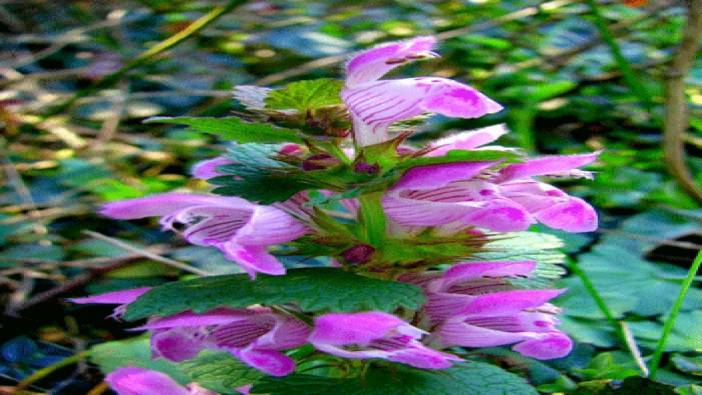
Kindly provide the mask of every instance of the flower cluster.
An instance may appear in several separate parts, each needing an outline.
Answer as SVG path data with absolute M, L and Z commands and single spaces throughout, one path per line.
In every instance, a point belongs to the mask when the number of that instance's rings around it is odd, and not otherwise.
M 381 359 L 424 369 L 445 369 L 462 360 L 452 347 L 474 348 L 513 345 L 513 351 L 538 359 L 563 358 L 573 346 L 568 336 L 557 329 L 559 309 L 550 303 L 563 289 L 524 289 L 514 279 L 534 276 L 537 261 L 479 261 L 473 256 L 502 233 L 525 231 L 534 223 L 569 232 L 589 232 L 597 228 L 597 214 L 588 203 L 544 182 L 543 177 L 591 177 L 591 173 L 577 169 L 596 160 L 597 153 L 527 159 L 518 150 L 489 145 L 508 131 L 501 125 L 455 134 L 418 148 L 404 142 L 409 132 L 393 129 L 397 123 L 431 112 L 451 117 L 474 118 L 502 110 L 500 105 L 476 90 L 453 80 L 435 77 L 380 79 L 388 72 L 405 63 L 436 56 L 434 37 L 420 37 L 406 41 L 386 44 L 359 53 L 346 64 L 347 77 L 340 93 L 349 127 L 345 136 L 337 128 L 326 136 L 318 131 L 299 142 L 276 147 L 271 156 L 285 167 L 284 175 L 305 184 L 284 199 L 266 205 L 227 195 L 171 193 L 109 203 L 100 212 L 115 219 L 159 218 L 164 229 L 180 232 L 190 244 L 215 247 L 255 280 L 257 274 L 283 276 L 287 270 L 277 255 L 293 252 L 312 258 L 322 255 L 340 269 L 416 286 L 422 289 L 427 301 L 418 311 L 307 312 L 294 306 L 252 305 L 245 308 L 218 307 L 204 312 L 184 311 L 171 316 L 151 317 L 140 329 L 149 331 L 153 357 L 179 361 L 195 358 L 202 349 L 225 351 L 242 362 L 271 376 L 284 376 L 296 370 L 296 361 L 285 352 L 310 343 L 319 353 L 347 359 Z M 174 388 L 168 393 L 210 394 L 206 389 L 180 387 L 159 373 L 126 367 L 108 376 L 108 382 L 121 394 L 139 394 L 139 382 Z M 323 126 L 329 115 L 344 112 L 320 110 L 321 121 L 311 109 L 303 115 L 291 109 L 276 113 L 264 104 L 270 89 L 247 87 L 240 94 L 246 107 L 272 120 L 285 119 L 288 126 L 297 118 Z M 195 165 L 194 177 L 215 181 L 243 182 L 247 174 L 230 172 L 238 161 L 224 155 Z M 76 303 L 116 303 L 115 318 L 150 288 L 140 288 L 72 300 Z

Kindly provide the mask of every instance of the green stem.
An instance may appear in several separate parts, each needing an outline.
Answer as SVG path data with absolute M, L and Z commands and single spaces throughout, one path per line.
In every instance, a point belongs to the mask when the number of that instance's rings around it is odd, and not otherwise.
M 620 47 L 616 40 L 600 10 L 599 6 L 596 0 L 586 0 L 590 8 L 596 26 L 600 35 L 607 45 L 616 62 L 618 67 L 621 72 L 625 82 L 634 95 L 636 95 L 641 103 L 647 110 L 651 110 L 652 104 L 649 98 L 646 88 L 640 83 L 640 79 L 636 75 L 628 60 L 624 57 Z
M 594 285 L 587 275 L 576 262 L 572 261 L 568 264 L 569 269 L 579 278 L 586 290 L 594 300 L 599 309 L 615 331 L 621 342 L 628 348 L 630 348 L 628 339 L 619 322 L 614 316 L 605 301 L 594 286 Z
M 106 76 L 95 84 L 79 90 L 75 94 L 65 101 L 52 107 L 44 115 L 44 119 L 64 112 L 74 105 L 81 98 L 87 96 L 114 85 L 128 72 L 147 63 L 155 57 L 163 52 L 172 48 L 191 37 L 222 16 L 236 7 L 245 2 L 245 0 L 231 0 L 227 5 L 216 7 L 206 14 L 196 20 L 191 24 L 181 31 L 169 37 L 141 53 L 118 70 Z
M 20 390 L 24 389 L 56 371 L 64 367 L 78 362 L 86 358 L 90 355 L 90 351 L 83 351 L 63 359 L 55 363 L 38 370 L 18 383 L 16 389 Z
M 649 377 L 652 381 L 655 378 L 662 355 L 669 336 L 674 327 L 678 315 L 682 307 L 686 295 L 689 290 L 696 275 L 702 263 L 702 251 L 701 249 L 692 264 L 688 273 L 687 277 L 681 286 L 680 292 L 671 310 L 669 315 L 664 324 L 662 333 L 650 362 L 650 373 Z
M 381 203 L 382 193 L 380 192 L 373 193 L 367 194 L 359 196 L 361 218 L 364 226 L 366 242 L 375 247 L 380 247 L 385 239 L 386 227 L 386 217 Z

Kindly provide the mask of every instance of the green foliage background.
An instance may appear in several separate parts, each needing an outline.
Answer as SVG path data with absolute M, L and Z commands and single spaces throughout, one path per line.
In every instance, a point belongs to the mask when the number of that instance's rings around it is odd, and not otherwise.
M 564 309 L 563 328 L 579 342 L 569 358 L 544 364 L 502 350 L 474 351 L 475 358 L 496 363 L 518 374 L 544 392 L 608 393 L 637 390 L 651 383 L 633 377 L 642 375 L 629 346 L 622 344 L 617 333 L 622 322 L 645 358 L 650 356 L 691 261 L 702 244 L 701 211 L 664 170 L 661 145 L 664 68 L 681 36 L 685 15 L 681 2 L 660 0 L 643 7 L 629 7 L 618 1 L 597 1 L 598 9 L 635 74 L 638 89 L 633 89 L 603 38 L 587 1 L 549 1 L 248 1 L 169 49 L 133 65 L 139 55 L 225 2 L 144 0 L 114 2 L 15 0 L 0 2 L 0 128 L 0 150 L 4 179 L 0 191 L 0 283 L 5 314 L 2 319 L 2 379 L 7 386 L 39 369 L 95 343 L 131 336 L 114 324 L 96 318 L 107 314 L 105 309 L 79 309 L 62 302 L 64 297 L 161 283 L 184 277 L 179 271 L 82 232 L 90 229 L 210 273 L 235 274 L 238 270 L 215 251 L 188 245 L 168 234 L 159 232 L 152 221 L 111 222 L 94 214 L 99 203 L 181 188 L 206 190 L 207 185 L 186 175 L 192 163 L 220 154 L 225 149 L 207 127 L 184 127 L 166 123 L 142 123 L 152 116 L 229 116 L 242 109 L 231 97 L 231 89 L 238 84 L 277 86 L 300 79 L 342 77 L 341 67 L 348 54 L 379 42 L 435 33 L 442 37 L 440 61 L 418 63 L 397 73 L 437 75 L 469 83 L 507 107 L 505 111 L 476 121 L 434 117 L 418 142 L 448 130 L 464 130 L 505 121 L 513 132 L 500 141 L 536 153 L 572 153 L 603 149 L 594 180 L 561 185 L 592 202 L 599 210 L 603 229 L 590 235 L 560 235 L 572 269 L 560 283 L 571 290 L 557 301 Z M 688 295 L 665 350 L 658 391 L 698 394 L 702 366 L 702 293 L 697 280 Z M 685 136 L 691 173 L 702 183 L 702 63 L 698 58 L 686 80 L 692 124 Z M 75 375 L 61 374 L 36 382 L 36 389 L 82 392 L 100 382 L 92 367 Z M 572 275 L 573 264 L 580 268 L 606 303 L 616 322 L 608 321 L 583 284 L 582 277 Z M 300 374 L 296 390 L 309 394 L 308 386 L 352 386 L 348 383 L 318 383 Z M 104 345 L 92 360 L 107 372 L 114 354 Z M 277 394 L 279 384 L 273 379 L 260 383 L 261 389 Z M 275 130 L 265 130 L 256 142 L 275 143 Z M 211 377 L 206 370 L 191 372 L 181 367 L 180 374 Z M 470 369 L 456 368 L 456 375 L 470 375 Z M 514 376 L 502 384 L 522 385 Z

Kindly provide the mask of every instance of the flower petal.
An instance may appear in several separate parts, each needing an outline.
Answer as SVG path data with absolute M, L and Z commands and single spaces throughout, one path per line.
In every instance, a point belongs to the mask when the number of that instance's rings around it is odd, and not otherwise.
M 529 357 L 542 360 L 560 358 L 567 356 L 572 349 L 573 345 L 572 341 L 568 336 L 561 332 L 551 332 L 522 342 L 514 346 L 513 350 Z
M 285 212 L 277 208 L 268 206 L 257 206 L 252 215 L 248 223 L 237 232 L 236 238 L 236 242 L 243 245 L 269 245 L 287 242 L 298 238 L 305 234 L 307 229 L 304 225 Z
M 396 184 L 393 186 L 392 190 L 407 189 L 430 189 L 444 186 L 454 181 L 464 180 L 468 180 L 479 174 L 484 170 L 498 163 L 497 161 L 486 161 L 482 162 L 457 162 L 420 166 L 414 167 L 406 171 Z
M 253 280 L 258 272 L 273 275 L 281 275 L 285 274 L 286 270 L 282 263 L 272 255 L 268 253 L 265 246 L 242 246 L 232 242 L 224 243 L 217 246 L 225 253 L 226 258 L 234 261 L 248 273 Z
M 444 156 L 448 151 L 455 150 L 469 150 L 474 149 L 494 141 L 504 134 L 508 133 L 508 130 L 504 124 L 500 124 L 478 129 L 454 134 L 434 141 L 429 148 L 435 148 L 424 156 L 433 157 Z
M 465 262 L 454 265 L 443 273 L 442 277 L 432 284 L 430 289 L 436 292 L 441 290 L 445 290 L 452 285 L 462 281 L 484 277 L 503 277 L 526 276 L 530 274 L 536 266 L 536 261 L 486 261 L 482 262 Z
M 236 356 L 245 363 L 270 375 L 279 377 L 288 375 L 295 370 L 295 362 L 289 357 L 279 351 L 269 350 L 246 349 L 236 353 Z
M 165 226 L 172 228 L 170 221 L 176 221 L 187 225 L 187 227 L 183 233 L 183 237 L 191 243 L 196 245 L 207 246 L 214 245 L 228 241 L 233 237 L 251 221 L 254 211 L 248 207 L 244 208 L 234 208 L 222 206 L 196 206 L 181 210 L 175 216 L 171 216 L 168 221 L 164 221 Z
M 179 328 L 153 332 L 150 339 L 152 354 L 153 358 L 164 358 L 171 361 L 179 362 L 195 358 L 201 350 L 205 348 L 205 343 L 201 337 L 196 336 L 197 329 L 185 328 Z
M 164 193 L 140 198 L 124 200 L 109 203 L 104 205 L 100 211 L 101 215 L 117 219 L 135 219 L 148 217 L 169 215 L 190 207 L 202 205 L 209 206 L 237 206 L 241 207 L 252 204 L 240 198 L 180 193 Z
M 596 160 L 600 152 L 574 155 L 559 155 L 545 156 L 538 158 L 529 160 L 523 163 L 511 164 L 500 170 L 500 174 L 496 182 L 502 182 L 542 175 L 559 174 L 588 164 Z
M 117 369 L 107 375 L 104 379 L 118 395 L 151 395 L 158 394 L 181 395 L 189 395 L 189 391 L 165 374 L 157 371 L 131 366 L 126 366 Z
M 452 366 L 452 361 L 462 361 L 462 359 L 454 355 L 434 350 L 426 347 L 420 344 L 418 344 L 413 347 L 405 349 L 401 349 L 390 353 L 387 359 L 396 362 L 407 364 L 414 367 L 425 369 L 444 369 Z
M 356 54 L 346 65 L 347 78 L 346 79 L 346 85 L 350 87 L 376 80 L 391 70 L 399 66 L 412 61 L 428 57 L 435 57 L 439 56 L 431 51 L 436 42 L 436 38 L 429 36 L 420 36 L 410 40 L 383 44 Z
M 86 297 L 76 298 L 69 298 L 68 301 L 78 304 L 116 304 L 121 305 L 128 304 L 133 302 L 142 295 L 150 290 L 152 287 L 142 287 L 126 290 L 114 291 Z
M 218 171 L 217 167 L 231 164 L 235 163 L 233 161 L 225 157 L 217 157 L 212 159 L 201 161 L 197 163 L 193 166 L 191 170 L 191 174 L 196 178 L 201 179 L 208 179 L 223 175 L 225 175 Z
M 386 140 L 384 136 L 389 125 L 397 121 L 407 119 L 428 112 L 437 113 L 451 117 L 474 118 L 502 110 L 501 106 L 473 88 L 449 79 L 433 77 L 376 81 L 352 89 L 348 88 L 342 90 L 341 95 L 353 117 L 356 142 L 362 146 L 380 142 Z
M 460 320 L 450 320 L 445 322 L 436 329 L 434 333 L 442 344 L 446 346 L 479 347 L 491 347 L 509 344 L 530 339 L 530 335 L 525 333 L 500 331 L 468 324 Z
M 161 318 L 153 319 L 138 329 L 149 329 L 147 330 L 174 328 L 179 327 L 197 327 L 213 325 L 220 325 L 230 323 L 234 321 L 245 320 L 258 312 L 245 309 L 234 309 L 221 307 L 213 309 L 204 313 L 197 313 L 188 311 Z
M 399 327 L 408 324 L 396 316 L 380 312 L 362 312 L 360 313 L 330 313 L 322 315 L 316 318 L 313 333 L 309 336 L 309 341 L 314 344 L 346 345 L 349 344 L 367 344 L 376 339 L 381 338 L 390 331 Z

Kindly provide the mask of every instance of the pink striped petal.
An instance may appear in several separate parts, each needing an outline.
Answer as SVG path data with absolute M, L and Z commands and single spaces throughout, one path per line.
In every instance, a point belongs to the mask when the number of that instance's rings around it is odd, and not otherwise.
M 166 193 L 141 198 L 131 199 L 113 202 L 104 205 L 100 211 L 101 215 L 117 219 L 134 219 L 157 216 L 165 216 L 193 206 L 224 206 L 238 208 L 246 208 L 254 205 L 242 199 L 234 197 L 227 197 L 181 193 Z
M 504 124 L 500 124 L 483 128 L 454 134 L 434 141 L 429 148 L 434 148 L 424 156 L 433 157 L 437 157 L 442 156 L 452 150 L 469 150 L 474 149 L 494 141 L 509 131 Z
M 500 170 L 500 174 L 495 182 L 502 182 L 536 176 L 558 174 L 589 164 L 596 160 L 600 152 L 591 153 L 574 155 L 560 155 L 546 156 L 530 160 L 523 163 L 511 164 Z
M 448 347 L 452 346 L 473 347 L 491 347 L 504 345 L 530 339 L 530 335 L 527 333 L 501 331 L 468 324 L 459 320 L 451 320 L 445 322 L 436 329 L 434 333 L 442 344 Z
M 436 42 L 436 38 L 429 36 L 420 36 L 410 40 L 383 44 L 356 54 L 346 65 L 347 78 L 346 79 L 346 85 L 350 87 L 376 80 L 391 70 L 399 66 L 419 59 L 439 56 L 431 51 Z
M 224 175 L 224 173 L 219 172 L 216 167 L 227 165 L 235 163 L 229 159 L 225 157 L 217 157 L 212 159 L 201 161 L 197 163 L 193 166 L 191 170 L 191 174 L 196 178 L 201 179 L 208 179 Z
M 502 110 L 501 106 L 473 88 L 449 79 L 434 77 L 422 77 L 410 79 L 383 80 L 366 84 L 353 89 L 347 88 L 342 91 L 341 95 L 353 117 L 354 123 L 354 132 L 357 143 L 362 146 L 378 143 L 386 140 L 387 127 L 394 122 L 410 118 L 428 112 L 437 113 L 451 117 L 474 118 Z
M 125 305 L 133 302 L 145 293 L 149 291 L 152 287 L 143 287 L 126 290 L 114 291 L 86 297 L 76 298 L 69 298 L 68 300 L 73 303 L 80 304 L 112 304 Z
M 191 243 L 196 245 L 207 246 L 214 245 L 228 241 L 234 236 L 251 221 L 253 212 L 250 208 L 243 209 L 218 206 L 195 206 L 179 211 L 176 215 L 163 222 L 166 226 L 172 227 L 167 220 L 175 221 L 184 224 L 193 224 L 186 228 L 182 236 Z
M 114 391 L 119 395 L 154 395 L 158 394 L 179 395 L 190 395 L 189 391 L 167 375 L 157 371 L 131 366 L 126 366 L 117 369 L 107 375 L 104 379 Z
M 526 276 L 530 274 L 536 266 L 536 261 L 487 261 L 483 262 L 467 262 L 456 264 L 444 272 L 441 278 L 431 285 L 431 290 L 446 290 L 452 285 L 459 282 L 484 277 L 503 277 Z
M 238 230 L 236 238 L 237 242 L 243 245 L 269 245 L 287 242 L 299 238 L 307 232 L 307 228 L 301 223 L 285 212 L 277 208 L 268 206 L 257 206 L 247 224 Z
M 197 327 L 213 325 L 220 325 L 230 323 L 234 321 L 245 320 L 251 316 L 260 312 L 244 309 L 234 309 L 221 307 L 202 313 L 197 313 L 188 311 L 165 317 L 151 320 L 147 323 L 138 329 L 145 329 L 149 330 L 174 328 L 179 327 Z
M 419 166 L 407 170 L 399 180 L 393 187 L 392 190 L 407 189 L 430 189 L 444 186 L 454 181 L 463 180 L 468 180 L 479 174 L 484 170 L 498 163 L 497 161 L 486 161 L 484 162 L 457 162 Z

